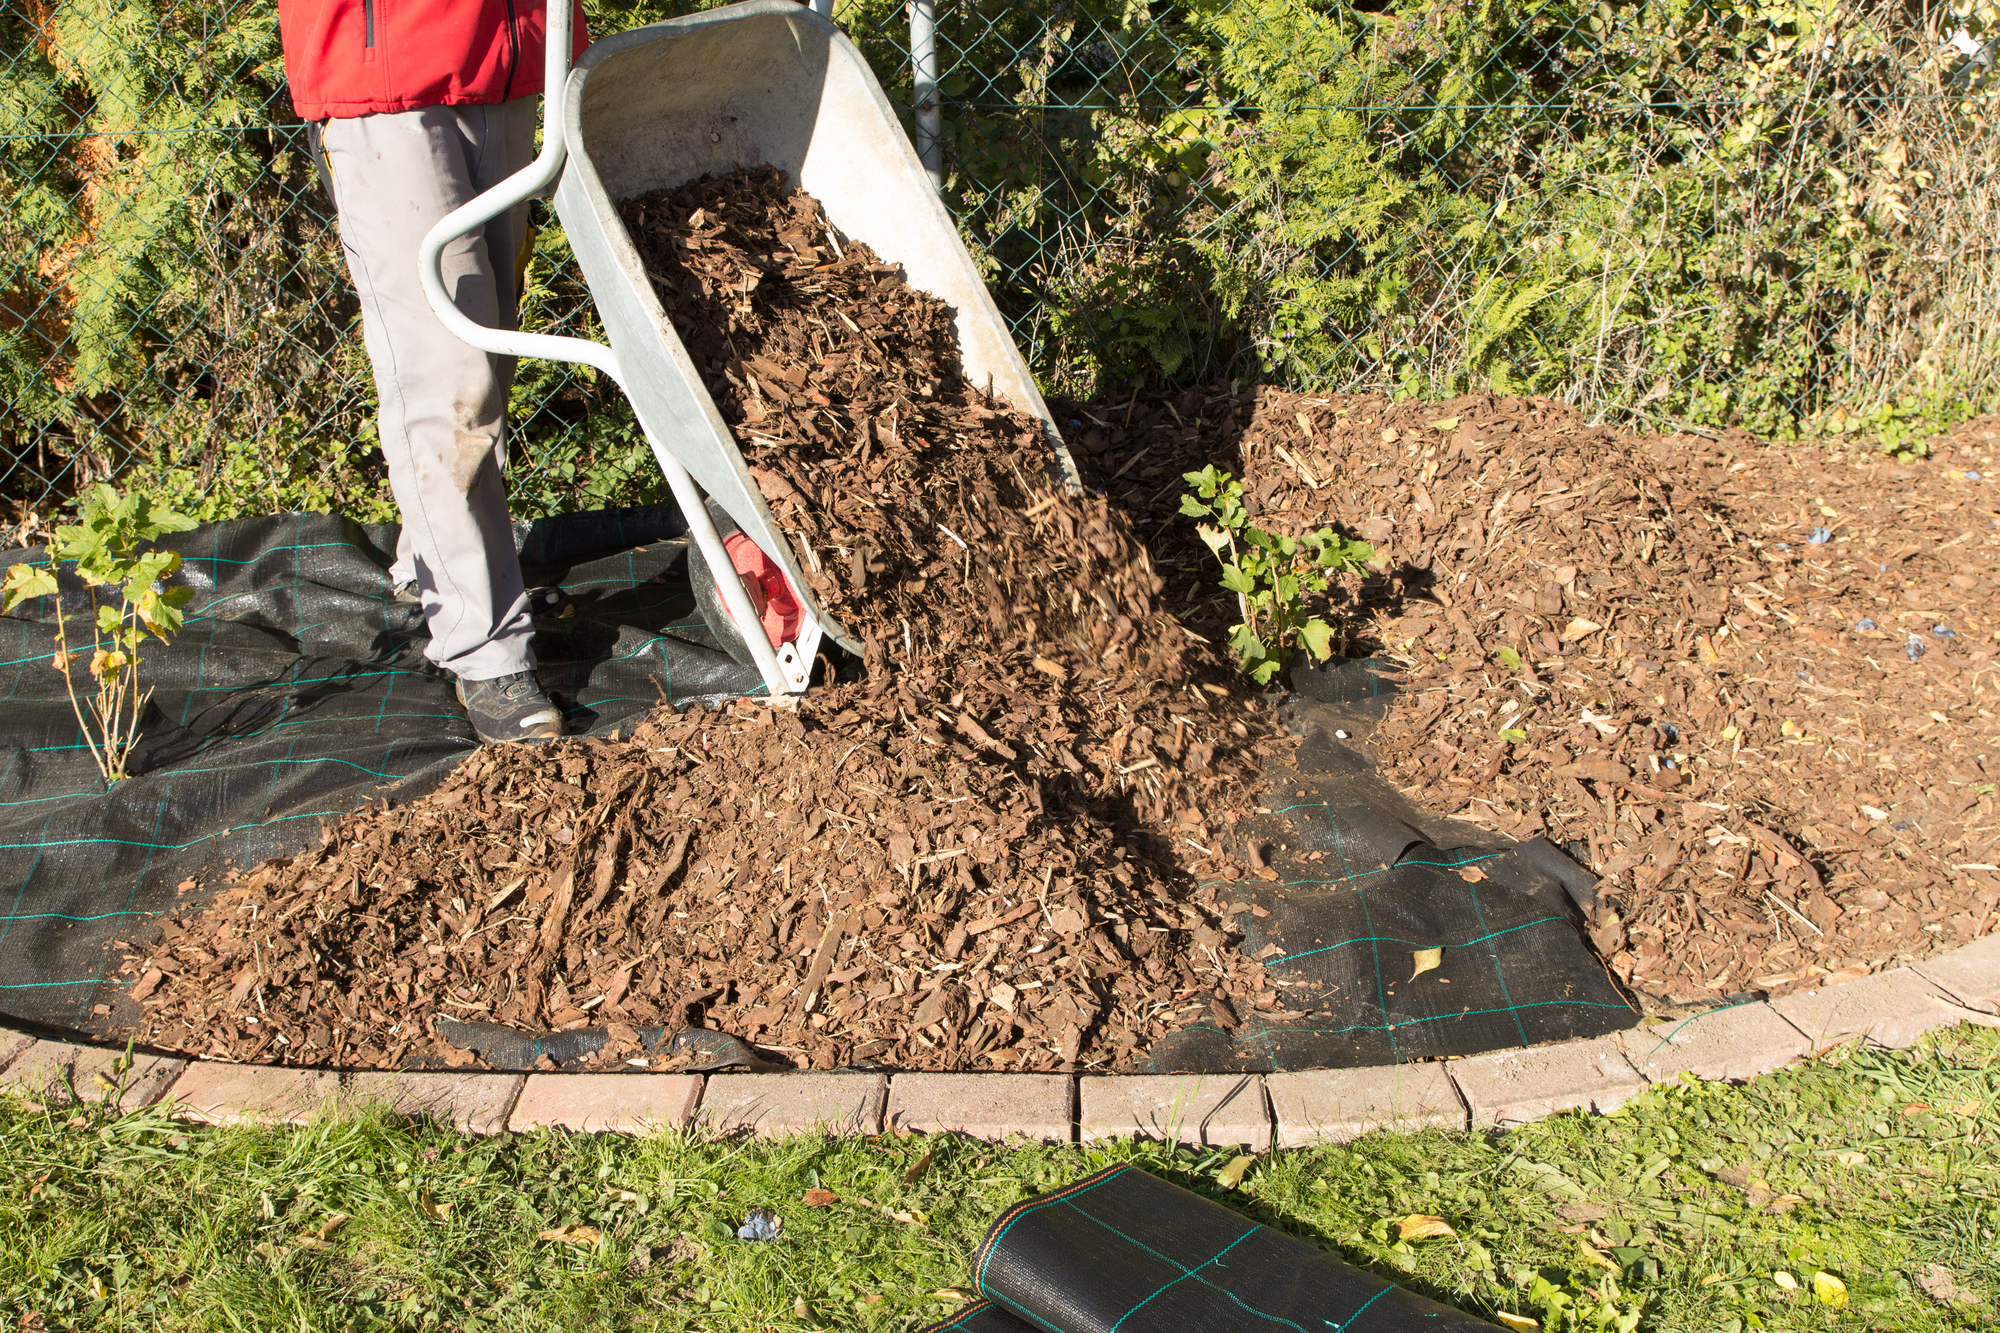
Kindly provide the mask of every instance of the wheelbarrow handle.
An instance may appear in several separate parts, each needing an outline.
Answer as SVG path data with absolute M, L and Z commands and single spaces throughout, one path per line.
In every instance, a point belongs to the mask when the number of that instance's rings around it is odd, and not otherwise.
M 419 254 L 420 277 L 429 303 L 448 331 L 469 345 L 494 354 L 582 363 L 598 369 L 622 384 L 616 356 L 610 346 L 584 339 L 504 330 L 480 325 L 460 311 L 446 288 L 442 274 L 442 253 L 447 244 L 546 190 L 560 176 L 568 153 L 562 130 L 563 105 L 570 65 L 572 8 L 568 0 L 552 0 L 547 6 L 542 149 L 536 159 L 522 170 L 448 214 L 424 237 Z
M 445 245 L 548 189 L 562 172 L 567 153 L 563 127 L 571 51 L 572 0 L 547 0 L 542 151 L 531 164 L 447 215 L 428 232 L 419 250 L 419 275 L 428 301 L 446 330 L 471 346 L 493 354 L 580 363 L 597 368 L 625 390 L 625 383 L 613 348 L 585 339 L 504 330 L 481 325 L 461 312 L 442 281 L 442 255 Z M 692 477 L 677 459 L 656 444 L 653 448 L 677 504 L 688 523 L 690 539 L 699 546 L 715 576 L 717 589 L 736 624 L 750 627 L 743 638 L 771 696 L 803 692 L 810 676 L 811 662 L 784 662 L 759 627 L 760 620 Z

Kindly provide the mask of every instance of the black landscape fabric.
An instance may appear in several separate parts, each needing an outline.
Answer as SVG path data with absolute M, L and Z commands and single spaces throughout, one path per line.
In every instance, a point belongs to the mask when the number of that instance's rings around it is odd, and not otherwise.
M 1117 1165 L 1015 1205 L 997 1219 L 974 1255 L 974 1282 L 982 1300 L 925 1333 L 1095 1333 L 1199 1330 L 1203 1333 L 1274 1333 L 1284 1329 L 1342 1333 L 1451 1333 L 1455 1330 L 1492 1330 L 1493 1325 L 1386 1282 L 1304 1242 L 1129 1165 Z
M 180 579 L 197 591 L 176 640 L 145 647 L 141 682 L 154 686 L 131 776 L 107 791 L 80 733 L 61 678 L 53 668 L 55 597 L 26 603 L 0 622 L 0 660 L 10 671 L 0 705 L 0 1016 L 86 1032 L 114 1024 L 124 986 L 110 942 L 138 932 L 175 901 L 176 885 L 200 869 L 294 852 L 319 838 L 323 824 L 370 800 L 406 801 L 428 790 L 476 745 L 448 676 L 426 663 L 420 609 L 395 600 L 387 578 L 397 531 L 311 514 L 239 520 L 203 527 L 161 542 L 184 556 Z M 536 652 L 573 733 L 606 734 L 669 698 L 675 701 L 762 692 L 760 678 L 719 651 L 700 620 L 684 574 L 685 524 L 673 505 L 566 515 L 516 529 L 529 585 L 562 587 L 565 613 L 537 620 Z M 84 589 L 65 574 L 61 598 L 73 632 L 87 626 Z M 48 557 L 37 549 L 0 552 L 0 567 Z
M 143 939 L 189 877 L 224 864 L 248 865 L 309 846 L 328 824 L 367 801 L 406 802 L 427 792 L 476 745 L 448 676 L 427 664 L 419 608 L 395 600 L 386 576 L 396 533 L 317 514 L 213 524 L 169 539 L 196 594 L 176 640 L 146 647 L 143 677 L 154 689 L 130 777 L 106 791 L 54 668 L 54 597 L 25 604 L 0 622 L 0 662 L 11 668 L 0 710 L 0 1016 L 82 1033 L 117 1030 L 131 1019 L 117 941 Z M 1268 773 L 1267 809 L 1251 830 L 1269 849 L 1268 867 L 1233 884 L 1245 949 L 1263 960 L 1281 1002 L 1226 1023 L 1224 1010 L 1138 1055 L 1155 1072 L 1236 1072 L 1388 1064 L 1590 1036 L 1629 1026 L 1635 1017 L 1576 928 L 1593 880 L 1547 842 L 1513 843 L 1417 810 L 1372 770 L 1362 740 L 1389 703 L 1377 663 L 1353 662 L 1299 675 L 1287 720 L 1303 739 L 1294 763 Z M 758 676 L 723 653 L 702 623 L 686 579 L 684 522 L 668 505 L 540 520 L 517 531 L 530 584 L 561 588 L 560 603 L 537 621 L 536 653 L 574 734 L 608 735 L 657 705 L 763 692 Z M 590 1034 L 537 1034 L 466 1025 L 464 1042 L 495 1069 L 588 1060 Z M 691 1046 L 664 1029 L 646 1044 L 691 1069 L 762 1058 Z M 61 599 L 73 629 L 87 623 L 85 590 L 67 575 Z M 0 565 L 47 558 L 41 550 L 0 553 Z
M 1375 663 L 1353 660 L 1326 672 L 1294 673 L 1300 693 L 1282 712 L 1289 728 L 1303 738 L 1291 764 L 1266 773 L 1268 811 L 1251 824 L 1251 837 L 1269 849 L 1267 876 L 1238 879 L 1230 892 L 1242 906 L 1240 947 L 1262 961 L 1281 1001 L 1277 1013 L 1253 1012 L 1229 1028 L 1210 1018 L 1166 1037 L 1149 1055 L 1154 1072 L 1254 1072 L 1387 1065 L 1597 1036 L 1630 1027 L 1638 1018 L 1584 940 L 1580 925 L 1594 897 L 1594 877 L 1544 838 L 1519 843 L 1420 810 L 1380 777 L 1359 748 L 1388 704 Z

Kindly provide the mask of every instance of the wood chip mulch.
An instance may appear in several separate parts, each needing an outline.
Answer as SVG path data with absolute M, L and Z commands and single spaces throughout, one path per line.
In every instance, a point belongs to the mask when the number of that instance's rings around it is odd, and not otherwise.
M 318 850 L 189 890 L 212 908 L 177 914 L 159 943 L 130 957 L 147 1042 L 230 1059 L 361 1067 L 473 1059 L 432 1035 L 439 1014 L 541 1031 L 600 1025 L 614 1036 L 598 1062 L 637 1059 L 637 1026 L 718 1028 L 811 1068 L 873 1062 L 931 1069 L 1122 1067 L 1217 997 L 1243 1012 L 1278 1005 L 1257 964 L 1229 947 L 1236 918 L 1195 885 L 1225 869 L 1263 757 L 1288 743 L 1223 662 L 1162 605 L 1146 547 L 1104 498 L 1062 495 L 1037 423 L 960 382 L 949 312 L 823 222 L 814 203 L 767 171 L 699 183 L 629 202 L 625 216 L 659 293 L 781 520 L 807 553 L 816 594 L 866 645 L 866 680 L 818 691 L 791 709 L 661 710 L 630 739 L 482 751 L 426 800 L 348 818 Z
M 1221 633 L 1235 609 L 1215 587 L 1213 562 L 1167 510 L 1185 469 L 1215 462 L 1242 474 L 1264 525 L 1297 532 L 1329 522 L 1377 543 L 1384 572 L 1344 590 L 1335 607 L 1350 651 L 1400 669 L 1402 693 L 1370 744 L 1385 773 L 1421 805 L 1521 838 L 1545 833 L 1604 877 L 1592 938 L 1615 972 L 1655 1011 L 1751 992 L 1773 995 L 1922 958 L 1992 931 L 2000 898 L 2000 738 L 1994 721 L 2000 624 L 1993 555 L 2000 542 L 1999 426 L 1987 418 L 1934 443 L 1931 459 L 1909 464 L 1829 444 L 1782 446 L 1744 436 L 1632 436 L 1594 425 L 1557 402 L 1473 397 L 1429 405 L 1226 387 L 1068 411 L 1082 461 L 1147 528 L 1169 593 L 1198 632 Z
M 1057 406 L 1094 494 L 1062 495 L 1033 422 L 960 381 L 948 315 L 767 171 L 630 200 L 625 219 L 660 296 L 826 607 L 865 643 L 867 676 L 787 705 L 656 712 L 631 737 L 481 752 L 421 801 L 355 813 L 311 852 L 189 886 L 189 906 L 128 958 L 146 1041 L 202 1055 L 350 1068 L 476 1060 L 433 1034 L 439 1016 L 609 1034 L 598 1065 L 644 1063 L 640 1027 L 729 1031 L 798 1066 L 1056 1070 L 1134 1068 L 1155 1040 L 1209 1010 L 1279 1012 L 1277 992 L 1234 946 L 1240 909 L 1201 887 L 1254 865 L 1236 824 L 1252 811 L 1259 767 L 1291 744 L 1216 654 L 1235 610 L 1178 505 L 1183 472 L 1212 462 L 1243 476 L 1260 524 L 1293 532 L 1330 522 L 1377 545 L 1379 569 L 1343 580 L 1327 607 L 1350 654 L 1372 656 L 1401 692 L 1363 746 L 1418 805 L 1521 838 L 1545 834 L 1603 875 L 1590 933 L 1614 975 L 1656 1012 L 1860 975 L 1949 948 L 1992 930 L 2000 897 L 1996 742 L 1995 423 L 1974 422 L 1913 465 L 1830 446 L 1778 446 L 1740 436 L 1626 436 L 1550 401 L 1470 397 L 1435 405 L 1224 386 Z

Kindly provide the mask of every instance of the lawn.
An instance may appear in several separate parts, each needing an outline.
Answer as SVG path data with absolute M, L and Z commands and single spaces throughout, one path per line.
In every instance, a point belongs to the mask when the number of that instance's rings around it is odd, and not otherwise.
M 1490 1317 L 1505 1311 L 1551 1330 L 1957 1329 L 1991 1322 L 2000 1302 L 2000 1032 L 1961 1028 L 1905 1054 L 1847 1050 L 1743 1087 L 1692 1084 L 1650 1091 L 1613 1116 L 1564 1115 L 1502 1135 L 1429 1132 L 1263 1155 L 1242 1172 L 1233 1152 L 1173 1152 L 1151 1145 L 998 1148 L 946 1136 L 734 1143 L 675 1133 L 633 1138 L 539 1134 L 477 1139 L 373 1116 L 333 1118 L 296 1130 L 195 1129 L 150 1110 L 122 1116 L 0 1097 L 0 1329 L 542 1330 L 697 1329 L 710 1333 L 836 1328 L 912 1330 L 950 1313 L 967 1294 L 968 1259 L 990 1219 L 1009 1203 L 1113 1161 L 1128 1160 L 1447 1302 Z M 738 1241 L 734 1228 L 757 1205 L 783 1218 L 775 1242 Z M 1400 1239 L 1412 1214 L 1440 1218 L 1452 1234 Z M 838 1202 L 805 1205 L 811 1189 L 834 1192 Z

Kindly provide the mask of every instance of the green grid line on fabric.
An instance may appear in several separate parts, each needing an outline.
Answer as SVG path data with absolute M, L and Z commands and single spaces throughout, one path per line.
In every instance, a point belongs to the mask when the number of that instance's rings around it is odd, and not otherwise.
M 1516 1013 L 1536 1009 L 1570 1007 L 1606 1009 L 1631 1013 L 1630 1005 L 1564 999 L 1532 1002 L 1495 1008 L 1413 1017 L 1389 1024 L 1359 1024 L 1338 1028 L 1273 1027 L 1251 1034 L 1248 1040 L 1263 1040 L 1290 1035 L 1336 1036 L 1358 1031 L 1393 1032 L 1398 1029 L 1457 1019 Z M 1195 1023 L 1182 1030 L 1214 1032 L 1231 1040 L 1242 1040 L 1240 1036 L 1205 1023 Z M 1402 1062 L 1399 1054 L 1396 1062 Z
M 1155 1258 L 1181 1271 L 1181 1276 L 1164 1285 L 1134 1305 L 1112 1325 L 1110 1333 L 1115 1333 L 1129 1319 L 1147 1304 L 1182 1281 L 1192 1280 L 1217 1292 L 1247 1312 L 1264 1319 L 1307 1333 L 1305 1329 L 1294 1321 L 1259 1310 L 1243 1301 L 1231 1291 L 1201 1276 L 1199 1270 L 1217 1262 L 1232 1249 L 1261 1230 L 1260 1224 L 1253 1224 L 1232 1242 L 1196 1268 L 1190 1269 L 1083 1209 L 1072 1199 L 1063 1200 L 1063 1205 L 1073 1212 Z
M 0 921 L 15 921 L 45 919 L 55 919 L 82 922 L 129 916 L 153 916 L 161 913 L 142 911 L 117 911 L 88 915 L 77 915 L 62 913 L 28 913 L 0 914 Z
M 974 1278 L 975 1287 L 985 1296 L 993 1297 L 985 1282 L 986 1268 L 1011 1229 L 1022 1218 L 1029 1214 L 1100 1186 L 1116 1176 L 1134 1168 L 1122 1164 L 1103 1169 L 1046 1197 L 1024 1201 L 1010 1209 L 995 1224 L 996 1233 L 986 1245 Z
M 107 837 L 67 839 L 45 839 L 29 843 L 0 843 L 0 850 L 38 850 L 55 847 L 105 845 L 169 851 L 182 851 L 238 832 L 301 819 L 338 817 L 351 813 L 345 809 L 328 809 L 275 816 L 270 819 L 242 824 L 202 836 L 185 843 L 170 844 Z
M 1461 860 L 1441 862 L 1405 860 L 1363 871 L 1355 871 L 1347 875 L 1328 879 L 1316 879 L 1284 881 L 1282 887 L 1317 886 L 1349 883 L 1359 879 L 1387 873 L 1408 866 L 1418 866 L 1446 869 L 1454 869 L 1502 856 L 1506 852 L 1482 852 Z M 1201 883 L 1202 888 L 1214 888 L 1235 882 L 1219 879 L 1212 879 Z M 1340 855 L 1344 864 L 1351 864 L 1337 846 L 1335 854 Z M 1339 841 L 1338 825 L 1329 825 Z M 1325 802 L 1309 803 L 1324 808 Z M 1303 808 L 1295 805 L 1286 809 Z
M 1269 967 L 1336 950 L 1357 943 L 1398 943 L 1421 948 L 1466 948 L 1536 926 L 1547 924 L 1568 924 L 1565 918 L 1552 915 L 1529 922 L 1480 935 L 1460 942 L 1439 944 L 1392 936 L 1357 937 L 1309 950 L 1278 956 L 1263 960 L 1263 966 Z
M 1525 1026 L 1521 1023 L 1519 1007 L 1515 1005 L 1505 975 L 1498 948 L 1491 942 L 1494 937 L 1489 935 L 1487 939 L 1487 949 L 1491 960 L 1496 981 L 1507 1004 L 1510 1015 L 1513 1019 L 1521 1046 L 1525 1048 L 1531 1044 Z M 1486 928 L 1485 913 L 1474 886 L 1469 883 L 1464 886 L 1482 931 Z
M 1700 1019 L 1714 1016 L 1737 1008 L 1764 1003 L 1762 1000 L 1751 999 L 1719 1006 L 1688 1017 L 1672 1027 L 1646 1055 L 1649 1057 L 1668 1045 L 1671 1041 L 1682 1029 Z
M 1077 1200 L 1134 1169 L 1127 1164 L 1104 1169 L 1053 1193 L 1015 1205 L 995 1223 L 990 1241 L 985 1241 L 975 1275 L 975 1286 L 985 1298 L 1005 1307 L 987 1283 L 987 1268 L 1015 1225 L 1030 1215 L 1059 1206 L 1176 1271 L 1178 1275 L 1135 1303 L 1109 1326 L 1113 1333 L 1166 1291 L 1189 1280 L 1209 1289 L 1256 1318 L 1304 1333 L 1310 1332 L 1295 1321 L 1254 1307 L 1228 1288 L 1205 1277 L 1201 1271 L 1219 1262 L 1233 1249 L 1265 1229 L 1255 1222 L 1199 1265 L 1191 1267 L 1153 1248 L 1084 1208 Z M 1337 1325 L 1324 1321 L 1338 1333 L 1349 1329 L 1384 1293 L 1398 1289 L 1386 1282 Z M 958 1324 L 977 1313 L 977 1309 L 961 1313 Z
M 1386 981 L 1382 969 L 1379 943 L 1370 943 L 1371 963 L 1376 985 L 1378 1011 L 1386 1015 L 1389 1011 Z M 1390 1042 L 1392 1058 L 1395 1063 L 1403 1062 L 1403 1055 L 1396 1037 L 1397 1024 L 1391 1024 L 1382 1028 Z M 1362 909 L 1365 924 L 1372 934 L 1374 930 L 1372 915 L 1367 902 L 1367 890 L 1361 890 L 1355 895 Z

